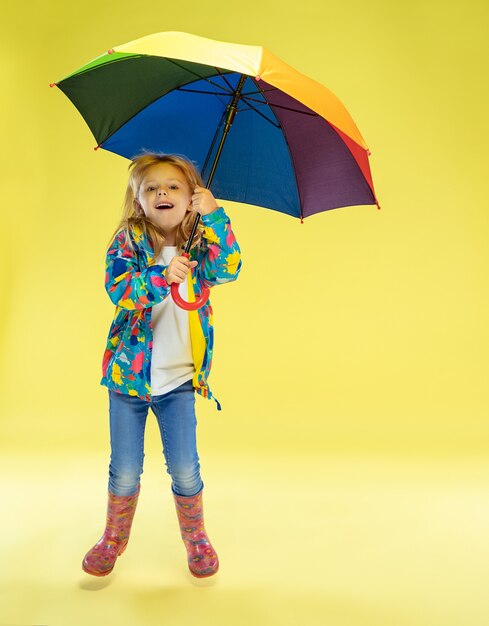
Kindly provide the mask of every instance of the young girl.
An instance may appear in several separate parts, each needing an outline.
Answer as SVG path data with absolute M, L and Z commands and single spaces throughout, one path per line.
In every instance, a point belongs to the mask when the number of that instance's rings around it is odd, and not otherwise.
M 195 301 L 203 289 L 237 279 L 241 266 L 240 250 L 224 208 L 218 204 L 191 161 L 182 156 L 148 153 L 134 158 L 131 163 L 122 219 L 111 239 L 106 256 L 105 289 L 116 307 L 103 359 L 101 384 L 108 387 L 111 449 L 108 488 L 108 502 L 105 532 L 98 542 L 86 555 L 81 566 L 85 572 L 97 576 L 108 575 L 126 547 L 140 491 L 140 477 L 143 471 L 145 425 L 149 407 L 156 417 L 161 434 L 167 471 L 173 480 L 171 486 L 181 535 L 187 551 L 188 568 L 195 577 L 208 577 L 218 572 L 219 560 L 204 527 L 202 496 L 204 484 L 201 477 L 196 441 L 195 391 L 206 398 L 215 400 L 219 411 L 221 406 L 210 390 L 207 380 L 211 368 L 213 348 L 212 308 L 209 299 L 199 310 L 187 311 L 174 304 L 169 284 L 179 282 L 179 293 L 186 301 Z M 201 218 L 189 251 L 190 259 L 182 255 L 196 217 L 197 211 Z

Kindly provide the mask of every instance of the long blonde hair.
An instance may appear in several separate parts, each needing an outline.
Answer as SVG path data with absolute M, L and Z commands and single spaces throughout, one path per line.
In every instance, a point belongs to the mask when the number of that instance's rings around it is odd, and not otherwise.
M 130 172 L 124 200 L 121 219 L 110 239 L 107 247 L 110 247 L 116 236 L 122 230 L 125 234 L 125 244 L 134 250 L 129 232 L 137 225 L 148 237 L 153 246 L 153 256 L 150 263 L 154 262 L 161 252 L 165 244 L 165 235 L 161 229 L 147 218 L 139 202 L 136 198 L 146 172 L 152 165 L 160 163 L 168 163 L 179 168 L 183 175 L 192 194 L 196 185 L 204 187 L 200 173 L 192 161 L 181 155 L 150 152 L 143 152 L 132 159 L 128 167 Z M 187 211 L 176 232 L 176 239 L 177 255 L 181 255 L 190 236 L 196 216 L 196 212 Z M 192 244 L 191 249 L 201 244 L 202 240 L 203 224 L 199 222 Z

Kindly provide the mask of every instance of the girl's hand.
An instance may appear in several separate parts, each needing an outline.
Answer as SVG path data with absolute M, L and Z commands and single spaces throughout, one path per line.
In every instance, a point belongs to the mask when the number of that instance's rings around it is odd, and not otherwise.
M 219 208 L 219 206 L 216 201 L 212 193 L 209 189 L 203 187 L 197 186 L 194 188 L 194 192 L 192 196 L 192 210 L 197 212 L 201 215 L 207 215 L 213 212 Z
M 195 260 L 191 261 L 185 256 L 174 256 L 171 260 L 166 270 L 165 275 L 166 282 L 170 284 L 173 282 L 182 283 L 190 269 L 193 269 L 199 263 Z

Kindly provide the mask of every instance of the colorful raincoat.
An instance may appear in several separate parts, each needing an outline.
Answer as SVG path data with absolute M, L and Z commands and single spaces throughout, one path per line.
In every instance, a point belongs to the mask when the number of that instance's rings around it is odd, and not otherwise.
M 171 296 L 170 287 L 165 279 L 166 265 L 150 265 L 153 253 L 153 246 L 140 227 L 134 227 L 131 235 L 134 251 L 124 242 L 124 230 L 119 231 L 107 251 L 106 258 L 105 288 L 116 309 L 109 331 L 103 357 L 101 385 L 118 392 L 139 397 L 147 401 L 151 401 L 151 362 L 153 335 L 151 315 L 152 306 Z M 198 264 L 187 274 L 188 292 L 188 301 L 192 302 L 201 295 L 202 286 L 210 287 L 237 279 L 242 264 L 239 247 L 231 227 L 230 220 L 222 206 L 208 214 L 200 217 L 204 228 L 201 244 L 190 250 L 190 261 L 197 260 Z M 221 411 L 221 405 L 213 395 L 207 382 L 212 362 L 214 332 L 210 297 L 202 307 L 194 311 L 188 311 L 191 343 L 195 373 L 192 380 L 194 388 L 202 397 L 216 400 L 217 409 Z

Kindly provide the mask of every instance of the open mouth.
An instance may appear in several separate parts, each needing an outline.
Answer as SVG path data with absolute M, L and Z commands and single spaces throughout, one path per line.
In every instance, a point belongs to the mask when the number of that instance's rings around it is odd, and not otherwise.
M 160 210 L 169 209 L 173 208 L 173 204 L 165 202 L 161 203 L 157 203 L 159 204 L 155 205 L 155 208 Z

